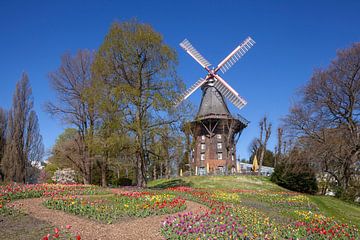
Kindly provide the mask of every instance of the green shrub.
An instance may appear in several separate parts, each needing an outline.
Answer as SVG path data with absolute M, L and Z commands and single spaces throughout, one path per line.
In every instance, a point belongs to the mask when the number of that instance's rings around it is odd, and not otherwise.
M 132 184 L 132 180 L 130 178 L 122 177 L 123 178 L 119 178 L 116 182 L 117 185 L 120 186 L 131 186 Z
M 275 168 L 274 172 L 271 177 L 271 181 L 272 181 L 281 186 L 290 190 L 300 192 L 313 194 L 317 192 L 318 188 L 314 171 L 310 167 L 306 166 L 307 167 L 301 166 L 301 168 L 295 166 L 295 164 L 281 164 L 276 167 Z

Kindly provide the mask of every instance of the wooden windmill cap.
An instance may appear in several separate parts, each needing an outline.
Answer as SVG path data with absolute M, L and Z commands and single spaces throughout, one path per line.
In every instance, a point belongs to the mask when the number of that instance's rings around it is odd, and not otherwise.
M 212 84 L 206 84 L 203 88 L 203 94 L 197 115 L 196 119 L 213 118 L 222 118 L 227 119 L 232 117 L 222 95 L 221 94 Z

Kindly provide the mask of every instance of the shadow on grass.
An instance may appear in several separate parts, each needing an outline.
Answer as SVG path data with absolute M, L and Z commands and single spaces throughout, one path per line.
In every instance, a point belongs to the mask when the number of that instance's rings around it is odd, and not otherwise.
M 172 187 L 184 186 L 188 186 L 189 187 L 193 186 L 193 183 L 191 182 L 185 182 L 184 180 L 180 179 L 175 179 L 171 180 L 157 184 L 148 188 L 155 189 L 164 189 Z

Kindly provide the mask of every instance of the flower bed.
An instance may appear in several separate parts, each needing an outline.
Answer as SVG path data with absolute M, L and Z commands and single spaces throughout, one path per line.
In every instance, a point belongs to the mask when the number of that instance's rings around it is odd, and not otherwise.
M 106 194 L 110 192 L 102 188 L 96 186 L 75 184 L 68 185 L 54 184 L 8 184 L 6 185 L 0 185 L 0 215 L 13 216 L 21 216 L 22 213 L 20 212 L 14 206 L 17 204 L 12 203 L 13 200 L 29 198 L 51 197 L 71 195 L 93 195 Z M 43 239 L 81 239 L 80 235 L 74 232 L 70 227 L 66 228 L 60 228 L 54 228 L 54 233 L 49 233 L 44 236 Z
M 59 228 L 54 228 L 52 233 L 49 233 L 42 237 L 42 240 L 59 239 L 72 239 L 81 240 L 81 236 L 77 233 L 75 231 L 75 233 L 71 231 L 72 226 L 70 225 L 66 225 L 65 227 L 61 226 L 59 230 Z
M 169 194 L 163 193 L 137 192 L 128 192 L 100 199 L 94 198 L 87 198 L 87 199 L 76 196 L 54 197 L 44 202 L 44 204 L 47 208 L 62 210 L 74 214 L 83 216 L 103 222 L 110 223 L 124 217 L 144 217 L 152 215 L 158 215 L 177 212 L 185 209 L 186 207 L 184 199 Z
M 331 218 L 326 217 L 317 212 L 313 212 L 308 209 L 317 209 L 315 205 L 311 204 L 307 196 L 289 192 L 237 191 L 233 191 L 197 189 L 180 187 L 178 188 L 169 188 L 168 191 L 205 204 L 210 207 L 210 210 L 195 214 L 191 213 L 181 214 L 166 219 L 161 226 L 162 233 L 166 239 L 355 239 L 360 239 L 358 227 L 345 224 L 341 224 Z M 278 222 L 257 209 L 249 206 L 243 205 L 240 199 L 244 197 L 249 197 L 258 201 L 266 203 L 282 211 L 286 211 L 292 217 L 290 223 L 286 223 Z
M 58 184 L 9 184 L 0 186 L 0 199 L 3 199 L 5 201 L 10 201 L 18 199 L 30 198 L 47 197 L 51 197 L 61 195 L 93 195 L 104 194 L 108 193 L 108 191 L 96 186 L 91 185 L 73 184 L 66 185 Z

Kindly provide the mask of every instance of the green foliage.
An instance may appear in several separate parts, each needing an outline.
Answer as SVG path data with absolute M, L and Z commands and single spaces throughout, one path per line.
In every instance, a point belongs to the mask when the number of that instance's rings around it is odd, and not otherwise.
M 77 130 L 73 128 L 66 128 L 63 133 L 60 134 L 57 138 L 55 144 L 52 149 L 52 154 L 48 159 L 45 168 L 45 170 L 49 175 L 51 177 L 53 176 L 56 170 L 66 168 L 72 168 L 76 169 L 76 167 L 67 157 L 64 153 L 65 151 L 66 145 L 74 145 L 76 141 L 74 141 L 78 134 Z
M 118 186 L 131 186 L 132 184 L 132 179 L 130 179 L 125 177 L 121 177 L 118 179 L 114 179 L 111 183 L 113 184 L 111 185 Z
M 164 189 L 172 187 L 187 186 L 191 186 L 194 184 L 191 182 L 187 182 L 181 179 L 172 179 L 168 180 L 156 180 L 148 184 L 150 184 L 149 188 L 159 189 Z
M 275 168 L 274 172 L 271 177 L 271 180 L 277 184 L 285 188 L 295 191 L 313 194 L 317 192 L 318 188 L 317 186 L 316 177 L 314 171 L 309 168 L 310 167 L 300 169 L 290 165 L 278 164 Z
M 92 68 L 94 78 L 93 82 L 96 86 L 93 91 L 97 97 L 101 126 L 98 130 L 91 147 L 92 151 L 105 157 L 99 162 L 105 168 L 111 158 L 115 158 L 125 146 L 128 157 L 135 159 L 137 186 L 146 186 L 146 171 L 149 167 L 151 161 L 149 152 L 154 153 L 154 149 L 149 150 L 153 141 L 160 137 L 152 137 L 155 133 L 160 135 L 164 125 L 168 125 L 177 121 L 172 115 L 173 101 L 178 92 L 179 81 L 176 75 L 175 67 L 177 63 L 175 51 L 165 44 L 162 36 L 149 25 L 132 20 L 128 22 L 115 22 L 111 27 L 96 55 Z
M 275 157 L 273 152 L 269 150 L 266 150 L 265 155 L 264 153 L 263 166 L 274 167 Z M 254 153 L 250 156 L 249 161 L 249 162 L 251 165 L 254 158 Z M 257 156 L 259 160 L 259 158 L 261 156 Z

